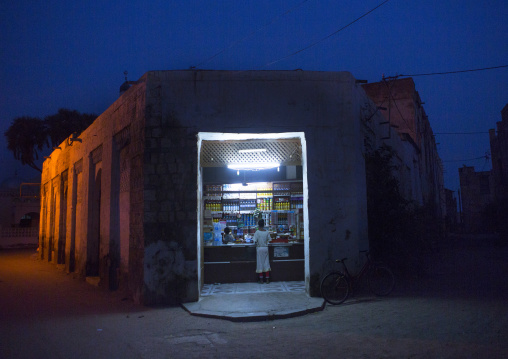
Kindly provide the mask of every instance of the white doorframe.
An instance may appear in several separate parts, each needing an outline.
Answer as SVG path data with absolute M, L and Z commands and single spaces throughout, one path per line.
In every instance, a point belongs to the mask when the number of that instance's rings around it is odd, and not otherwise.
M 256 139 L 281 139 L 300 138 L 302 149 L 302 160 L 304 205 L 304 257 L 305 283 L 307 294 L 309 290 L 310 275 L 309 256 L 309 243 L 310 239 L 309 226 L 308 199 L 307 162 L 305 132 L 269 133 L 229 133 L 207 132 L 199 132 L 197 144 L 198 150 L 197 175 L 197 250 L 198 290 L 200 294 L 203 280 L 202 272 L 204 267 L 203 248 L 202 244 L 203 232 L 202 222 L 203 214 L 203 187 L 201 161 L 201 149 L 202 141 L 218 141 L 235 140 L 239 141 Z

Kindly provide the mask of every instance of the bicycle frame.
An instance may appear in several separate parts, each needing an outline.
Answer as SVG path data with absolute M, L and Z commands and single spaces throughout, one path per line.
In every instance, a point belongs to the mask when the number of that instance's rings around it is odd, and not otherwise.
M 367 271 L 371 264 L 371 260 L 368 252 L 366 251 L 362 251 L 366 256 L 367 260 L 362 266 L 360 270 L 354 275 L 352 275 L 349 271 L 345 262 L 347 259 L 347 257 L 342 259 L 343 260 L 336 260 L 342 264 L 344 270 L 344 274 L 345 274 L 348 280 L 350 280 L 350 285 L 352 285 L 354 281 L 355 282 L 363 277 L 363 276 Z
M 372 293 L 378 296 L 383 296 L 387 295 L 392 291 L 395 284 L 395 279 L 392 271 L 385 265 L 374 263 L 370 257 L 368 251 L 362 251 L 366 256 L 367 260 L 356 274 L 352 275 L 345 262 L 348 258 L 339 259 L 334 262 L 342 263 L 343 271 L 334 270 L 325 275 L 321 282 L 320 288 L 323 298 L 329 303 L 333 305 L 340 304 L 346 300 L 353 291 L 357 283 L 361 280 L 363 276 L 366 276 L 369 289 Z

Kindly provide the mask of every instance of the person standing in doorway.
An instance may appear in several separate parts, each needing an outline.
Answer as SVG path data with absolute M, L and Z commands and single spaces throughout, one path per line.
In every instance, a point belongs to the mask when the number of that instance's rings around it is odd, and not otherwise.
M 259 278 L 257 283 L 263 284 L 263 273 L 265 277 L 265 283 L 269 284 L 270 280 L 270 272 L 271 270 L 269 260 L 268 244 L 271 239 L 270 234 L 264 227 L 265 224 L 262 218 L 258 223 L 258 229 L 255 233 L 253 239 L 256 245 L 257 261 L 256 273 L 258 273 Z

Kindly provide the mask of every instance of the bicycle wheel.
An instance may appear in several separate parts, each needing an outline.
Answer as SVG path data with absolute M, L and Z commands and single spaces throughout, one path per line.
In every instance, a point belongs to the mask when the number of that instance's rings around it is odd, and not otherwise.
M 338 272 L 332 272 L 325 276 L 322 281 L 320 288 L 322 296 L 325 300 L 327 302 L 333 305 L 338 305 L 345 301 L 349 294 L 349 284 L 347 279 L 342 273 Z
M 390 268 L 383 265 L 373 265 L 369 270 L 367 274 L 367 279 L 369 287 L 372 293 L 379 296 L 385 296 L 391 293 L 394 287 L 395 283 L 395 278 L 393 273 Z

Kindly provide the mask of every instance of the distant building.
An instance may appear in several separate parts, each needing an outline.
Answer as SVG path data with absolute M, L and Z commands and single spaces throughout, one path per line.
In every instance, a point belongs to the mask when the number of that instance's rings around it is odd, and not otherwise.
M 494 190 L 496 198 L 501 199 L 508 199 L 508 104 L 502 109 L 501 114 L 502 120 L 496 124 L 497 126 L 497 130 L 491 129 L 489 131 L 492 165 L 492 173 Z
M 444 218 L 445 222 L 445 226 L 447 233 L 456 232 L 458 228 L 459 221 L 457 208 L 457 199 L 454 195 L 453 191 L 449 189 L 445 189 L 445 201 L 446 205 L 445 206 L 446 210 Z
M 462 217 L 463 228 L 465 232 L 472 233 L 487 232 L 489 220 L 485 211 L 487 206 L 492 202 L 493 194 L 493 184 L 491 171 L 486 171 L 476 172 L 474 167 L 463 166 L 462 168 L 459 168 L 459 175 L 461 195 Z
M 380 82 L 362 85 L 367 94 L 374 102 L 384 116 L 385 121 L 378 125 L 379 129 L 378 133 L 382 135 L 380 140 L 396 149 L 400 159 L 398 175 L 402 194 L 406 199 L 412 200 L 421 205 L 425 204 L 432 206 L 434 212 L 437 217 L 442 218 L 445 213 L 445 202 L 443 172 L 442 162 L 439 156 L 433 132 L 412 78 L 386 79 Z M 396 141 L 402 139 L 406 144 L 405 149 L 398 151 Z
M 39 215 L 40 209 L 40 183 L 27 183 L 17 176 L 13 176 L 5 179 L 0 185 L 0 248 L 30 245 L 37 245 L 38 241 Z
M 501 115 L 502 121 L 497 122 L 497 129 L 490 129 L 489 134 L 492 164 L 492 171 L 485 171 L 475 172 L 474 167 L 469 167 L 465 166 L 459 169 L 459 176 L 460 180 L 462 220 L 463 229 L 467 232 L 490 232 L 494 231 L 505 230 L 508 207 L 507 203 L 508 199 L 508 104 L 501 110 Z

